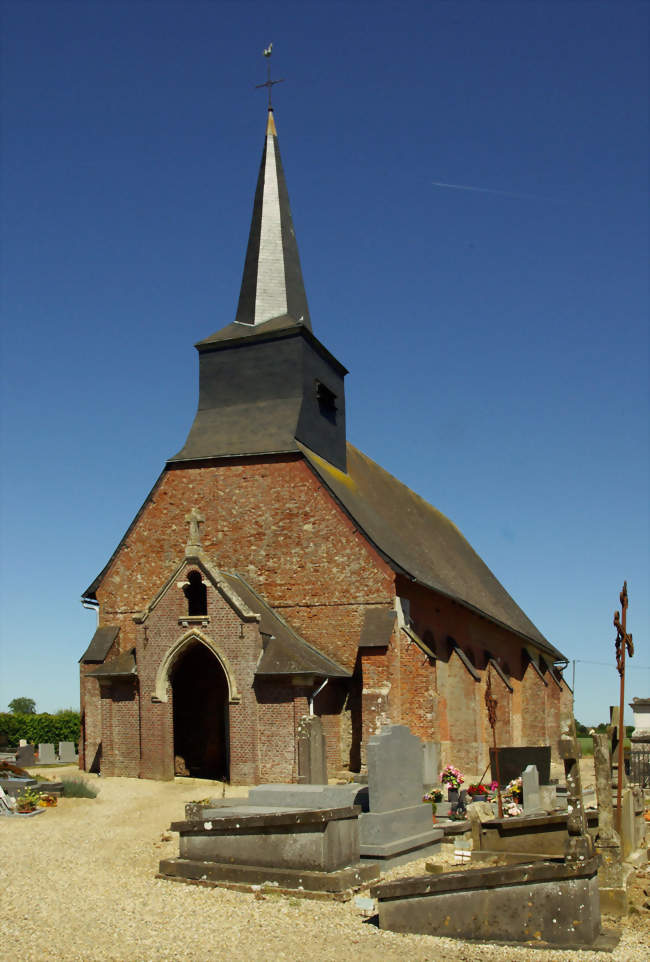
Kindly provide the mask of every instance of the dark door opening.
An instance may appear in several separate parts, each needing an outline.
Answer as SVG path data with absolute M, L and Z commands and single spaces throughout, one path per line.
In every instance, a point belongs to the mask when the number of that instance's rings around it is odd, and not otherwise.
M 185 773 L 195 777 L 229 780 L 228 686 L 224 672 L 217 658 L 205 645 L 197 642 L 185 649 L 176 662 L 171 675 L 173 704 L 175 771 L 180 774 Z

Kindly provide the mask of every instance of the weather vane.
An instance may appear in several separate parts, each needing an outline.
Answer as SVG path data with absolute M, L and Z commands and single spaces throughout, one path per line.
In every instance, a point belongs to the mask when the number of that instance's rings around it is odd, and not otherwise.
M 271 58 L 273 45 L 271 42 L 268 47 L 263 50 L 263 55 L 267 61 L 267 79 L 264 83 L 256 85 L 256 89 L 267 87 L 268 91 L 268 106 L 271 111 L 272 109 L 272 100 L 271 98 L 272 86 L 279 83 L 284 82 L 284 78 L 277 80 L 271 80 Z

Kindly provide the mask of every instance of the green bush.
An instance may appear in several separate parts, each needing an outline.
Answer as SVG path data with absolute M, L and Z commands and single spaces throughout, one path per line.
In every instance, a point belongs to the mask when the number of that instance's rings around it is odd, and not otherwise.
M 10 747 L 15 749 L 18 745 L 21 738 L 32 744 L 49 743 L 57 745 L 59 741 L 72 741 L 78 746 L 80 735 L 80 713 L 70 709 L 60 711 L 55 714 L 42 713 L 38 714 L 24 714 L 0 713 L 0 735 L 5 735 Z
M 98 790 L 93 786 L 81 778 L 64 778 L 60 780 L 63 787 L 63 793 L 64 797 L 96 798 L 98 794 Z

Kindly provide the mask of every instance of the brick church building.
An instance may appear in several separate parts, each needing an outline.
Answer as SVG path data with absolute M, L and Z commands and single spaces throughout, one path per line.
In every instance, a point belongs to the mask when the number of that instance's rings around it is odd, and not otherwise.
M 199 342 L 199 407 L 183 448 L 169 460 L 106 566 L 83 594 L 84 604 L 98 607 L 98 628 L 81 660 L 82 768 L 116 775 L 170 780 L 176 772 L 246 783 L 296 780 L 296 732 L 300 718 L 311 712 L 320 716 L 326 732 L 329 774 L 363 766 L 367 739 L 386 721 L 407 724 L 422 740 L 440 742 L 442 761 L 476 774 L 486 767 L 491 734 L 484 702 L 488 677 L 498 702 L 498 744 L 556 745 L 562 712 L 570 708 L 572 695 L 561 674 L 567 661 L 515 603 L 454 524 L 346 440 L 344 368 L 312 331 L 273 114 L 270 109 L 235 322 Z

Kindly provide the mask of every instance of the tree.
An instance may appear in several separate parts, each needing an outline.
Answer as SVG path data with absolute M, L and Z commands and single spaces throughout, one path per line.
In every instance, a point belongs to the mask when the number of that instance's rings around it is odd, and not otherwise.
M 36 704 L 33 699 L 26 697 L 19 697 L 13 699 L 8 706 L 11 713 L 18 714 L 36 714 Z

